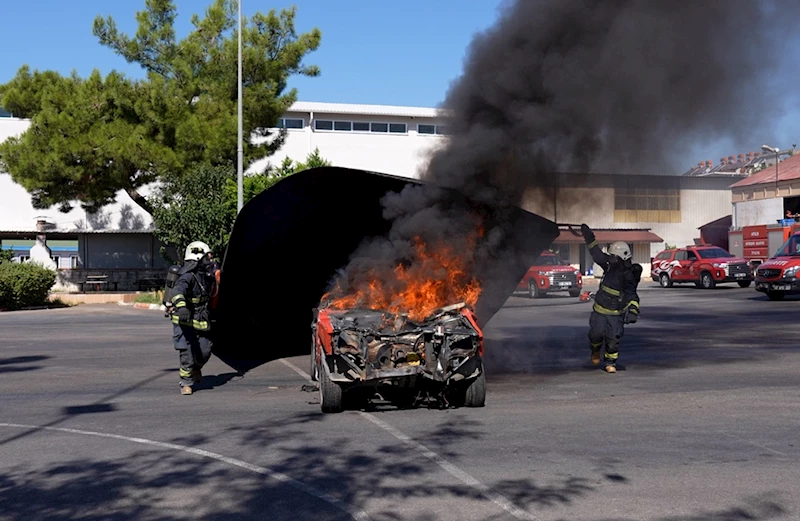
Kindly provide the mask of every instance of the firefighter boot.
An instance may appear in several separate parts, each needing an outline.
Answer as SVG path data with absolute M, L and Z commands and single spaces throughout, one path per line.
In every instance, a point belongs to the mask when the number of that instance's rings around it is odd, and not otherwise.
M 191 395 L 193 392 L 193 390 L 191 386 L 185 385 L 181 387 L 181 394 L 184 395 Z
M 591 357 L 591 361 L 592 365 L 599 365 L 600 363 L 600 351 L 592 351 Z
M 616 368 L 615 365 L 606 365 L 605 367 L 605 371 L 609 373 L 614 373 L 616 372 Z

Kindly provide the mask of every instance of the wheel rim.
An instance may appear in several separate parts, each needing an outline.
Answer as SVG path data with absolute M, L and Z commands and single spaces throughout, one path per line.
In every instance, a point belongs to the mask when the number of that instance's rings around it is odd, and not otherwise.
M 663 273 L 660 277 L 662 287 L 667 287 L 668 285 L 668 275 L 664 274 Z
M 710 286 L 710 276 L 706 274 L 705 273 L 702 277 L 702 283 L 705 288 L 711 287 Z

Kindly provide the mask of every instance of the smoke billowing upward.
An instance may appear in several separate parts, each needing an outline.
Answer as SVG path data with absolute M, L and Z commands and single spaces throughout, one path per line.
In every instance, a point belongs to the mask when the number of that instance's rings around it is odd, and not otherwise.
M 508 5 L 494 27 L 475 37 L 467 53 L 463 74 L 452 86 L 442 107 L 450 112 L 448 123 L 451 135 L 445 146 L 432 154 L 421 178 L 441 187 L 454 189 L 481 203 L 519 205 L 534 192 L 547 199 L 553 172 L 610 173 L 676 173 L 693 160 L 685 157 L 694 145 L 712 143 L 723 138 L 752 145 L 747 139 L 768 139 L 770 123 L 782 111 L 775 94 L 782 90 L 773 80 L 786 55 L 781 51 L 792 38 L 800 2 L 739 0 L 675 2 L 656 0 L 519 0 Z M 467 244 L 477 228 L 466 206 L 455 203 L 445 190 L 419 187 L 385 197 L 385 216 L 395 221 L 389 238 L 363 244 L 339 281 L 342 292 L 366 285 L 376 272 L 388 278 L 398 262 L 414 262 L 413 237 L 433 245 L 443 243 L 463 247 L 476 268 L 515 253 L 504 240 L 506 231 L 496 214 L 476 246 Z

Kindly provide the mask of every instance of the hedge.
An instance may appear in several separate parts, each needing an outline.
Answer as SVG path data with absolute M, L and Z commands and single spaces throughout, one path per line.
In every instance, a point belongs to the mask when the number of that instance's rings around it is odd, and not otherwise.
M 56 282 L 56 272 L 33 263 L 21 263 L 1 262 L 0 267 L 0 309 L 14 310 L 31 306 L 40 306 L 46 304 L 48 295 L 50 290 Z

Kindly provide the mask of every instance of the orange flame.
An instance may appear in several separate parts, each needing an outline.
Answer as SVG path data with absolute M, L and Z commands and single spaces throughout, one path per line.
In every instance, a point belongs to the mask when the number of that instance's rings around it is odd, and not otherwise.
M 398 313 L 407 313 L 411 320 L 419 321 L 431 315 L 436 309 L 453 304 L 463 302 L 473 307 L 481 294 L 481 285 L 470 273 L 470 267 L 467 261 L 474 246 L 474 239 L 468 240 L 468 249 L 458 256 L 450 245 L 440 245 L 431 252 L 421 238 L 415 237 L 416 260 L 408 266 L 398 265 L 393 269 L 394 280 L 379 277 L 373 272 L 369 274 L 368 281 L 352 293 L 334 298 L 327 303 L 327 307 L 335 309 L 370 309 Z M 342 292 L 338 283 L 336 288 L 322 298 L 323 302 Z

